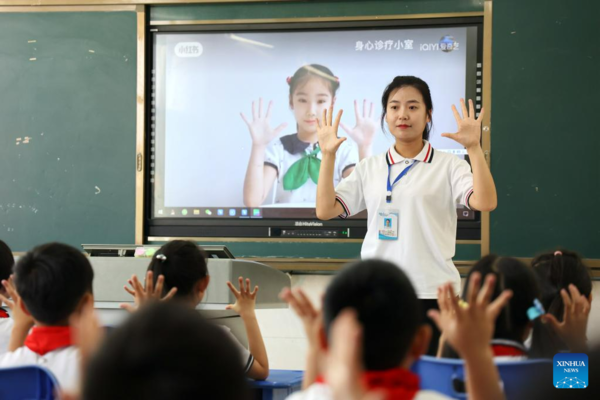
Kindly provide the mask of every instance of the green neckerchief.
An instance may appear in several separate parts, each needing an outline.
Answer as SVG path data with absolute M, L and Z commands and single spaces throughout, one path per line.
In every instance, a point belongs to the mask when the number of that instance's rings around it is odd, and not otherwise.
M 317 156 L 321 150 L 318 146 L 315 150 L 303 156 L 291 166 L 285 174 L 283 180 L 283 185 L 284 189 L 289 191 L 298 189 L 308 181 L 309 176 L 314 183 L 317 184 L 318 180 L 321 161 Z

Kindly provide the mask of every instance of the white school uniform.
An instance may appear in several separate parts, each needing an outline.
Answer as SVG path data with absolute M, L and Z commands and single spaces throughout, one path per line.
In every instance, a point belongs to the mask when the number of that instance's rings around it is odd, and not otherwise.
M 310 153 L 317 148 L 318 142 L 312 146 L 308 143 L 300 141 L 296 133 L 294 133 L 272 141 L 268 146 L 265 153 L 265 165 L 277 169 L 277 178 L 273 204 L 283 204 L 290 203 L 294 204 L 305 203 L 309 206 L 314 206 L 316 199 L 316 195 L 317 185 L 309 178 L 306 183 L 296 190 L 285 190 L 283 184 L 283 178 L 292 164 L 299 160 L 305 155 Z M 342 180 L 343 174 L 347 169 L 355 166 L 358 162 L 358 150 L 352 145 L 344 141 L 340 147 L 336 155 L 336 159 L 334 171 L 334 185 L 336 185 Z M 322 155 L 320 151 L 316 158 L 321 159 Z
M 0 354 L 6 353 L 8 350 L 8 346 L 12 329 L 14 322 L 12 318 L 8 317 L 9 318 L 0 318 Z
M 286 400 L 333 400 L 334 398 L 328 385 L 321 383 L 314 383 L 303 391 L 294 393 L 286 398 Z M 428 390 L 419 390 L 412 399 L 415 400 L 450 400 L 450 398 L 434 391 Z
M 240 362 L 244 369 L 244 373 L 247 374 L 250 370 L 254 362 L 254 357 L 247 348 L 243 346 L 233 334 L 230 328 L 226 326 L 222 325 L 216 325 L 222 329 L 225 334 L 235 345 L 240 357 Z
M 341 218 L 356 214 L 364 209 L 368 211 L 368 230 L 361 249 L 361 258 L 378 258 L 394 262 L 407 273 L 420 299 L 437 299 L 437 287 L 449 281 L 453 282 L 455 292 L 460 294 L 460 276 L 452 261 L 455 251 L 457 224 L 456 205 L 468 206 L 468 202 L 473 190 L 473 178 L 470 166 L 466 161 L 447 153 L 435 151 L 428 141 L 424 141 L 424 148 L 414 159 L 406 159 L 398 154 L 393 145 L 386 153 L 364 159 L 356 166 L 353 172 L 336 187 L 336 197 L 346 211 Z M 398 240 L 380 240 L 378 229 L 378 210 L 389 208 L 399 210 Z M 392 202 L 389 206 L 386 202 L 388 171 L 388 164 L 391 165 L 391 183 L 406 168 L 410 167 L 414 161 L 418 163 L 392 188 Z
M 14 351 L 0 355 L 0 368 L 5 368 L 32 365 L 37 365 L 45 367 L 53 373 L 62 389 L 73 392 L 79 388 L 80 370 L 80 350 L 73 346 L 63 347 L 49 352 L 43 355 L 40 355 L 23 346 Z

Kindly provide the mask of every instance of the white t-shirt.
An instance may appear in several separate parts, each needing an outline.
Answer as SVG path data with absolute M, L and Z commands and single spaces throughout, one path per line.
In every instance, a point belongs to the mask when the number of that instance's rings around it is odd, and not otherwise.
M 226 326 L 222 325 L 216 325 L 221 328 L 222 328 L 225 333 L 231 340 L 235 345 L 240 356 L 240 361 L 244 369 L 244 373 L 248 373 L 252 366 L 254 362 L 254 357 L 247 348 L 243 346 L 233 334 L 230 328 Z
M 306 389 L 300 392 L 294 393 L 286 398 L 286 400 L 326 400 L 333 399 L 333 396 L 329 387 L 325 384 L 319 383 L 314 383 Z M 449 400 L 450 398 L 434 391 L 424 390 L 420 390 L 415 394 L 414 400 Z
M 316 195 L 317 185 L 310 178 L 299 188 L 295 190 L 285 190 L 283 183 L 284 177 L 291 165 L 302 158 L 304 155 L 309 154 L 318 147 L 318 143 L 311 147 L 310 144 L 303 142 L 299 140 L 297 134 L 291 134 L 272 141 L 267 147 L 265 155 L 265 164 L 274 167 L 277 171 L 277 178 L 273 204 L 298 203 L 306 203 L 313 206 L 316 200 Z M 337 185 L 342 179 L 345 170 L 356 165 L 358 161 L 358 150 L 352 145 L 344 141 L 337 152 L 334 173 L 334 185 Z M 320 151 L 317 156 L 320 160 L 322 156 Z
M 12 318 L 0 318 L 0 354 L 8 352 L 8 346 L 12 329 L 14 322 Z
M 47 353 L 43 356 L 33 352 L 27 347 L 23 346 L 13 352 L 10 352 L 0 355 L 0 368 L 4 368 L 31 365 L 37 365 L 45 367 L 53 373 L 59 383 L 60 387 L 66 391 L 74 391 L 79 388 L 80 366 L 80 350 L 73 346 L 63 347 Z
M 437 287 L 449 281 L 453 281 L 455 293 L 460 293 L 460 276 L 452 261 L 455 252 L 457 223 L 457 205 L 468 207 L 468 199 L 473 192 L 473 178 L 470 166 L 466 161 L 447 153 L 435 151 L 428 141 L 424 141 L 424 149 L 413 159 L 406 159 L 399 155 L 393 146 L 385 153 L 364 159 L 357 165 L 353 172 L 336 187 L 336 194 L 345 211 L 341 218 L 356 214 L 366 209 L 368 213 L 368 229 L 361 251 L 361 258 L 378 258 L 394 262 L 406 272 L 416 290 L 418 297 L 424 299 L 437 299 Z M 380 240 L 378 229 L 378 209 L 399 209 L 399 240 Z M 391 183 L 406 168 L 418 162 L 392 189 L 392 204 L 386 204 L 388 170 L 388 162 L 391 166 Z

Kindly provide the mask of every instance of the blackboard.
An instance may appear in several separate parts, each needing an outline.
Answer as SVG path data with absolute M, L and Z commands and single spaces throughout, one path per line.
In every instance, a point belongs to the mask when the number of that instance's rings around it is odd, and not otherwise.
M 33 12 L 29 13 L 0 13 L 0 238 L 8 243 L 14 251 L 23 251 L 46 241 L 59 241 L 78 246 L 83 243 L 133 243 L 135 223 L 136 60 L 137 46 L 136 12 Z

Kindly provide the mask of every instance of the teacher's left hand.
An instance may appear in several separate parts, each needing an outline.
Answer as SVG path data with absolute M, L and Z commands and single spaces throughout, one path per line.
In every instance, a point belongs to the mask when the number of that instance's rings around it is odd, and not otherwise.
M 481 125 L 484 115 L 484 109 L 482 108 L 477 119 L 475 117 L 475 111 L 473 101 L 469 99 L 469 110 L 467 110 L 464 99 L 461 99 L 462 117 L 459 113 L 456 107 L 452 104 L 452 110 L 458 125 L 458 132 L 454 133 L 442 133 L 441 136 L 444 137 L 449 138 L 461 144 L 467 149 L 469 149 L 480 145 L 481 133 Z

